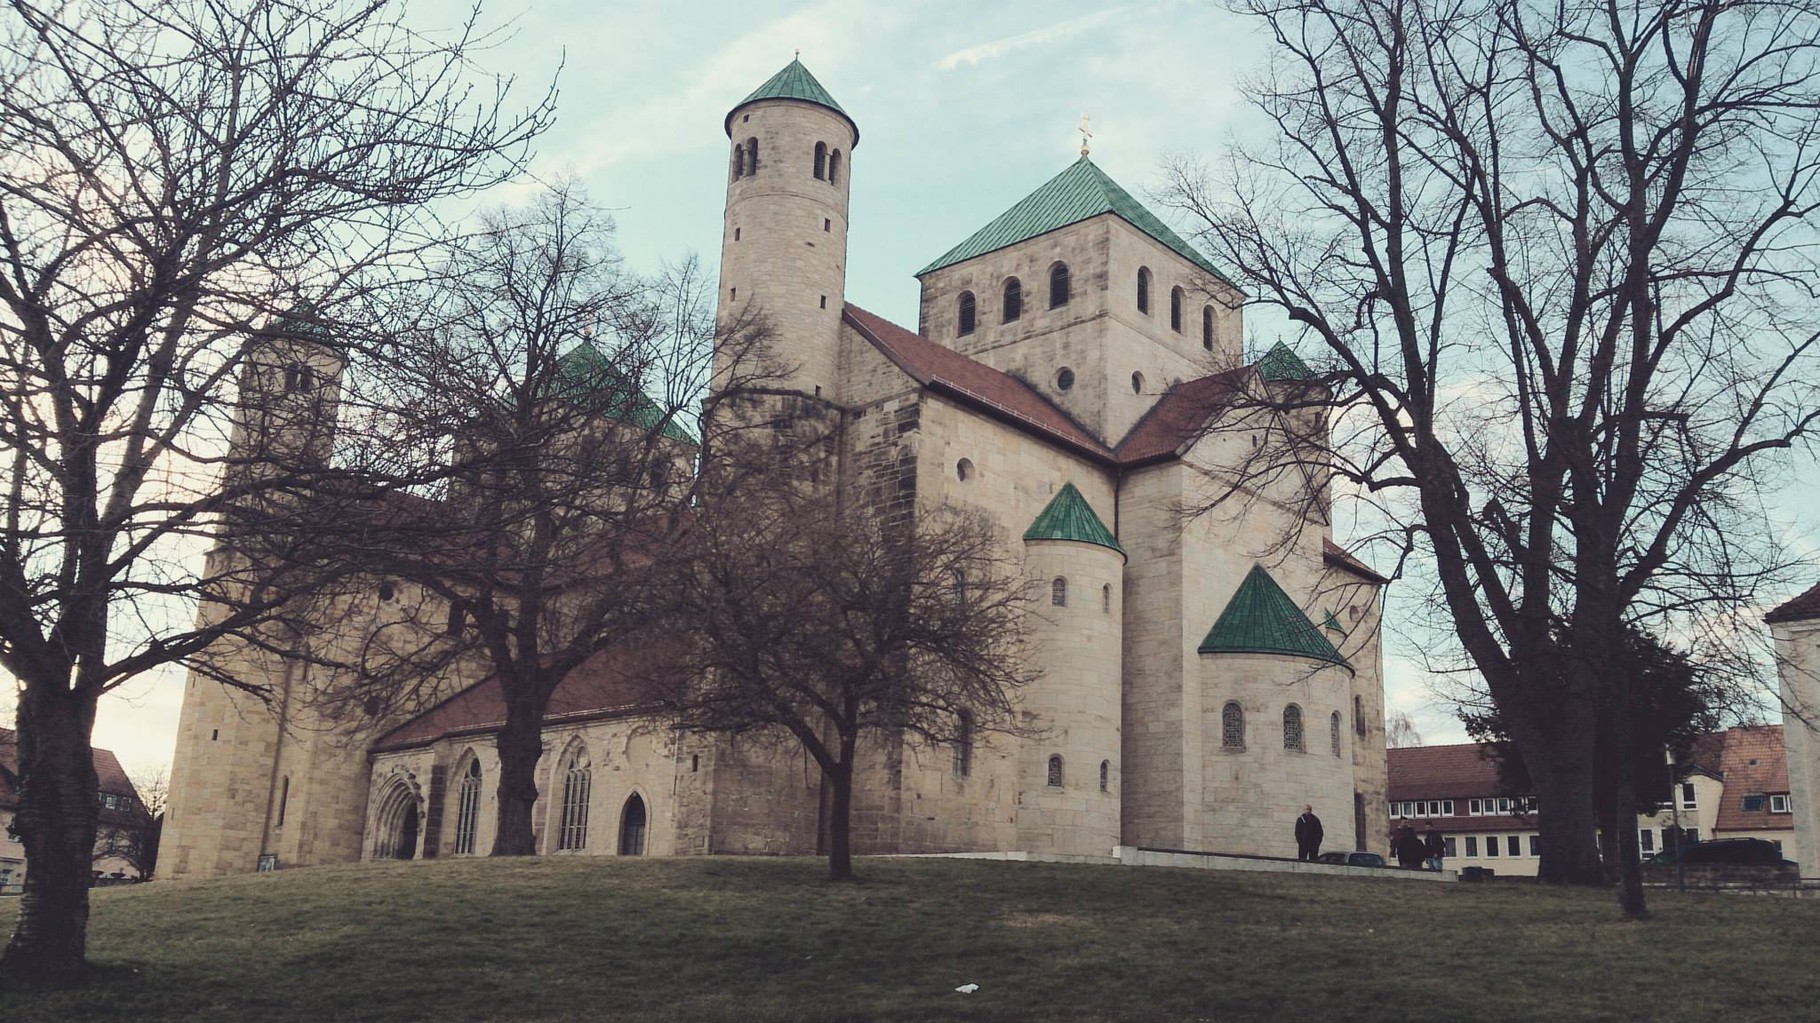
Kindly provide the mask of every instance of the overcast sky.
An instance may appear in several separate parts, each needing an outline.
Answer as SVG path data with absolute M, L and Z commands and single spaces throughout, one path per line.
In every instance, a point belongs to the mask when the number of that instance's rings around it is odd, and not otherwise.
M 794 52 L 858 124 L 862 140 L 850 157 L 851 211 L 847 299 L 914 329 L 918 294 L 913 273 L 1075 160 L 1081 140 L 1074 129 L 1084 111 L 1092 116 L 1094 162 L 1140 198 L 1160 181 L 1159 162 L 1173 154 L 1215 156 L 1229 139 L 1253 130 L 1238 86 L 1266 55 L 1257 27 L 1210 3 L 1165 1 L 1111 6 L 1046 0 L 829 0 L 801 4 L 691 0 L 552 0 L 525 7 L 492 2 L 482 17 L 509 32 L 481 63 L 516 76 L 527 100 L 559 74 L 558 122 L 540 144 L 533 171 L 544 178 L 573 175 L 616 216 L 621 247 L 633 269 L 650 270 L 694 252 L 716 267 L 728 158 L 722 119 L 730 107 L 790 61 Z M 181 678 L 150 677 L 102 703 L 95 744 L 115 750 L 130 768 L 168 763 L 174 746 Z M 1426 742 L 1464 739 L 1450 707 L 1433 699 L 1406 641 L 1386 633 L 1387 688 L 1391 707 L 1410 712 Z M 466 11 L 465 1 L 417 0 L 410 19 L 425 31 L 453 27 Z M 1254 336 L 1276 328 L 1248 314 Z M 1812 537 L 1813 518 L 1788 528 Z

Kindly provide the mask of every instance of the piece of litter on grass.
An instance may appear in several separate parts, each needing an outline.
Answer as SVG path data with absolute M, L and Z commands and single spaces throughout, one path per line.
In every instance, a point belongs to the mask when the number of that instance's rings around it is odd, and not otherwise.
M 969 983 L 956 988 L 955 991 L 969 994 L 973 993 L 979 989 L 979 985 L 975 983 Z

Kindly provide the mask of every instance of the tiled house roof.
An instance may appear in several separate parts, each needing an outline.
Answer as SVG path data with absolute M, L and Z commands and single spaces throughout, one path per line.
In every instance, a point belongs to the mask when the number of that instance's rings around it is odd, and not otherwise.
M 1724 750 L 1721 761 L 1724 788 L 1714 831 L 1793 830 L 1792 813 L 1771 813 L 1767 798 L 1757 810 L 1744 810 L 1744 797 L 1788 793 L 1790 789 L 1782 725 L 1733 727 L 1724 733 Z
M 917 277 L 1105 213 L 1112 213 L 1216 277 L 1230 283 L 1208 258 L 1189 244 L 1084 156 L 917 273 Z
M 1765 622 L 1770 624 L 1820 618 L 1820 583 L 1812 588 L 1771 610 L 1765 617 Z
M 732 117 L 744 106 L 766 99 L 783 99 L 796 100 L 821 106 L 843 116 L 853 128 L 856 145 L 859 133 L 857 126 L 846 112 L 798 59 L 794 60 L 778 72 L 732 108 L 727 114 L 724 127 L 731 138 Z
M 1261 565 L 1254 565 L 1198 648 L 1199 653 L 1263 653 L 1304 657 L 1351 667 L 1334 645 L 1281 588 Z
M 151 825 L 151 818 L 133 784 L 112 751 L 96 748 L 91 751 L 92 763 L 97 776 L 97 785 L 99 793 L 130 797 L 130 803 L 126 809 L 109 809 L 104 806 L 99 812 L 99 821 L 103 826 L 144 827 Z M 0 765 L 4 765 L 8 772 L 16 772 L 18 767 L 16 732 L 0 728 Z M 15 809 L 18 804 L 18 792 L 0 774 L 0 809 Z
M 1056 494 L 1023 535 L 1023 540 L 1067 540 L 1099 545 L 1123 553 L 1116 539 L 1073 484 L 1068 481 Z

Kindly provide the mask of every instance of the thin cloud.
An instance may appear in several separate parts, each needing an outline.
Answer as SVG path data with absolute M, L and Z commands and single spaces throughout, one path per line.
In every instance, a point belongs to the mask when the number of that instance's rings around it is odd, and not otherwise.
M 1050 44 L 1079 34 L 1126 12 L 1129 7 L 1116 7 L 980 44 L 950 53 L 938 61 L 938 67 L 943 71 L 951 70 L 963 64 L 974 65 L 1024 49 Z

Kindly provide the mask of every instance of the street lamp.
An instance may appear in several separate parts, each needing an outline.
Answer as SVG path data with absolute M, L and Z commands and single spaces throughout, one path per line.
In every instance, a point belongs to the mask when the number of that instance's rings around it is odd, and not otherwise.
M 1674 832 L 1674 856 L 1678 889 L 1685 892 L 1684 833 L 1680 825 L 1679 803 L 1680 799 L 1679 784 L 1674 751 L 1671 746 L 1665 748 L 1666 762 L 1669 770 L 1670 792 L 1670 799 Z

